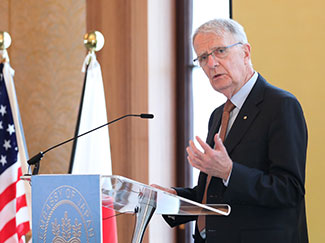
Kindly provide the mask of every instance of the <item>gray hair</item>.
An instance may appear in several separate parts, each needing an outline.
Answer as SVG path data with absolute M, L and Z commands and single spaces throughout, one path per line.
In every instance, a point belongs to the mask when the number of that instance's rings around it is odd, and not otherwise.
M 228 33 L 232 35 L 235 39 L 235 40 L 244 44 L 248 43 L 247 37 L 243 27 L 237 22 L 231 19 L 227 19 L 219 18 L 218 19 L 214 19 L 207 22 L 203 24 L 198 28 L 196 30 L 193 35 L 192 40 L 193 44 L 197 35 L 201 33 L 214 33 L 218 35 L 219 36 L 223 37 L 225 33 Z

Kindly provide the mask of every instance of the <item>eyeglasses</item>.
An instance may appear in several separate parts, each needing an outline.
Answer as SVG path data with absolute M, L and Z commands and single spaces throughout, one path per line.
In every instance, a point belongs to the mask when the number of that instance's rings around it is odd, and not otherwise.
M 204 67 L 208 62 L 208 58 L 211 54 L 213 58 L 223 58 L 227 56 L 228 52 L 227 53 L 228 48 L 230 48 L 239 44 L 243 44 L 241 42 L 237 42 L 237 43 L 223 47 L 217 47 L 213 49 L 210 53 L 206 53 L 199 56 L 195 59 L 193 61 L 195 65 L 199 65 L 200 67 Z

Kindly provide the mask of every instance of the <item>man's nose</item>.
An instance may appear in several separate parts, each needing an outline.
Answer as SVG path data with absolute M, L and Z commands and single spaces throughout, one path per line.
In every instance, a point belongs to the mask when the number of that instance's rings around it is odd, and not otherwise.
M 208 60 L 207 65 L 209 68 L 214 68 L 219 65 L 219 62 L 216 57 L 212 56 L 214 55 L 212 54 L 208 56 Z

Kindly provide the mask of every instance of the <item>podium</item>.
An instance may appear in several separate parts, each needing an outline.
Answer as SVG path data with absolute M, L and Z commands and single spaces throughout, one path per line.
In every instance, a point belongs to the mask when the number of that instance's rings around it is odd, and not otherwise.
M 36 175 L 22 178 L 31 181 L 32 189 L 32 218 L 33 242 L 102 242 L 102 217 L 101 210 L 102 206 L 112 209 L 117 212 L 122 213 L 136 214 L 136 220 L 132 239 L 132 243 L 141 243 L 147 226 L 153 214 L 176 215 L 212 215 L 229 216 L 231 209 L 229 205 L 206 205 L 195 202 L 124 177 L 115 175 L 110 176 L 98 175 Z

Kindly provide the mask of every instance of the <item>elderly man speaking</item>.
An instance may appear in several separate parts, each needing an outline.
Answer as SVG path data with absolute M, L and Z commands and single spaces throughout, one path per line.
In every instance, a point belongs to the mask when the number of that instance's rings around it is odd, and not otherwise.
M 208 124 L 209 131 L 205 142 L 197 136 L 198 146 L 191 140 L 187 149 L 189 163 L 200 171 L 198 183 L 194 188 L 174 188 L 165 190 L 183 197 L 205 204 L 229 204 L 233 208 L 229 217 L 219 216 L 179 217 L 163 216 L 170 226 L 175 226 L 196 219 L 195 243 L 203 242 L 212 243 L 307 243 L 308 239 L 305 210 L 305 175 L 307 140 L 307 130 L 303 112 L 299 103 L 293 95 L 268 83 L 262 76 L 253 69 L 251 58 L 251 47 L 247 40 L 243 27 L 235 21 L 230 19 L 215 19 L 204 24 L 197 29 L 193 36 L 193 45 L 197 56 L 194 61 L 203 69 L 208 78 L 213 89 L 227 96 L 227 102 L 213 111 Z

